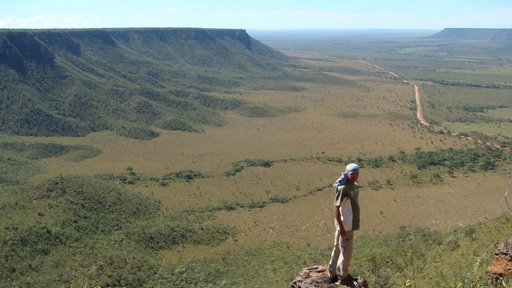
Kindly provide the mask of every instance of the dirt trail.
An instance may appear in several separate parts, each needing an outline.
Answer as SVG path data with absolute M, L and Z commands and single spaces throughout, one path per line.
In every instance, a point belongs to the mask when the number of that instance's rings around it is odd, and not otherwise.
M 428 127 L 429 125 L 429 124 L 426 120 L 423 113 L 423 108 L 420 97 L 420 92 L 418 86 L 414 84 L 410 83 L 405 80 L 402 80 L 405 82 L 410 84 L 414 86 L 415 90 L 415 95 L 417 111 L 417 117 L 421 124 Z
M 407 80 L 402 77 L 399 76 L 395 73 L 387 69 L 371 63 L 359 60 L 357 62 L 366 64 L 376 68 L 385 72 L 400 80 L 405 83 L 414 87 L 415 94 L 416 108 L 416 112 L 417 118 L 421 125 L 428 127 L 430 125 L 426 120 L 423 113 L 423 107 L 421 102 L 420 95 L 419 87 L 416 85 Z
M 366 61 L 356 60 L 356 62 L 362 63 L 373 67 L 383 71 L 402 81 L 407 84 L 413 86 L 415 91 L 415 97 L 417 114 L 417 118 L 421 125 L 426 126 L 424 127 L 429 127 L 430 125 L 426 120 L 423 113 L 423 107 L 421 101 L 419 87 L 411 82 L 402 77 L 399 76 L 395 73 L 387 69 Z M 457 134 L 452 131 L 449 131 L 451 135 L 460 137 L 468 140 L 475 141 L 480 144 L 486 145 L 495 148 L 506 151 L 508 151 L 511 149 L 508 147 L 503 147 L 497 144 L 489 142 L 485 142 L 481 140 L 466 136 Z

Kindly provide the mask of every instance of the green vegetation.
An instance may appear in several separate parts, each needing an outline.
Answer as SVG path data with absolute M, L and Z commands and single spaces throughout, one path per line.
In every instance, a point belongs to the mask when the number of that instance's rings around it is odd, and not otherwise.
M 167 174 L 162 177 L 162 180 L 170 181 L 183 180 L 187 182 L 190 182 L 194 180 L 194 179 L 207 178 L 208 176 L 202 173 L 202 172 L 190 170 L 185 170 L 187 171 L 181 171 L 170 173 Z
M 0 86 L 2 90 L 2 102 L 0 106 L 0 133 L 39 136 L 82 136 L 95 131 L 112 130 L 122 136 L 142 140 L 150 140 L 160 135 L 152 127 L 156 126 L 166 130 L 194 132 L 200 131 L 199 125 L 222 125 L 222 119 L 218 111 L 236 111 L 249 117 L 268 117 L 279 113 L 275 108 L 251 104 L 241 97 L 219 97 L 212 94 L 218 92 L 234 95 L 243 95 L 240 91 L 250 89 L 273 89 L 298 92 L 301 88 L 296 85 L 290 86 L 289 81 L 333 83 L 339 82 L 338 78 L 326 76 L 316 72 L 298 73 L 288 71 L 284 68 L 294 63 L 291 59 L 253 39 L 244 30 L 234 30 L 153 28 L 149 29 L 35 30 L 0 31 Z
M 39 165 L 35 164 L 31 161 L 21 157 L 9 156 L 4 155 L 0 153 L 0 186 L 5 185 L 13 185 L 22 183 L 26 181 L 28 177 L 37 174 L 44 169 Z
M 158 250 L 184 244 L 201 245 L 214 245 L 224 241 L 234 233 L 229 227 L 209 222 L 211 218 L 209 214 L 179 215 L 160 215 L 160 202 L 130 191 L 125 191 L 101 181 L 79 176 L 68 176 L 55 178 L 33 187 L 0 189 L 2 202 L 0 212 L 2 220 L 0 242 L 2 243 L 1 266 L 3 271 L 0 281 L 11 286 L 81 286 L 89 284 L 95 286 L 149 286 L 155 280 L 158 270 Z
M 274 286 L 283 287 L 297 274 L 297 268 L 323 262 L 328 258 L 329 248 L 310 246 L 300 247 L 281 242 L 246 248 L 225 254 L 215 261 L 205 257 L 179 262 L 172 262 L 162 267 L 158 252 L 163 249 L 172 249 L 181 245 L 217 245 L 231 238 L 236 239 L 237 231 L 231 227 L 211 222 L 215 212 L 242 209 L 260 209 L 270 205 L 284 205 L 292 201 L 322 191 L 328 187 L 319 187 L 298 196 L 270 195 L 267 201 L 254 201 L 246 203 L 224 202 L 217 206 L 191 209 L 168 215 L 162 215 L 158 201 L 98 180 L 76 176 L 57 177 L 34 186 L 0 188 L 0 209 L 2 236 L 2 282 L 15 286 L 51 286 L 60 285 L 81 286 L 86 285 L 115 286 L 164 287 L 172 283 L 173 287 L 201 287 L 205 285 L 236 287 L 251 285 L 258 287 Z M 427 228 L 404 227 L 394 235 L 358 235 L 354 263 L 354 273 L 364 275 L 373 287 L 398 287 L 407 281 L 426 287 L 449 285 L 487 285 L 484 271 L 487 265 L 482 260 L 492 253 L 494 239 L 506 239 L 512 231 L 510 217 L 506 215 L 496 219 L 444 233 L 433 231 Z M 467 169 L 453 161 L 460 158 L 471 164 L 480 163 L 480 159 L 491 157 L 506 161 L 497 149 L 484 148 L 452 150 L 444 149 L 435 152 L 417 151 L 411 154 L 401 153 L 387 157 L 366 158 L 358 157 L 358 161 L 375 169 L 388 167 L 400 161 L 416 163 L 418 169 L 435 166 L 457 169 Z M 188 170 L 169 173 L 160 178 L 147 181 L 189 181 L 207 176 L 197 171 Z M 238 163 L 245 167 L 270 167 L 277 162 L 283 163 L 299 161 L 295 159 L 273 161 L 247 159 Z M 339 161 L 341 158 L 325 156 L 302 161 Z M 457 268 L 444 272 L 427 264 L 434 263 Z M 133 167 L 126 167 L 125 177 L 139 177 Z M 369 186 L 379 189 L 383 185 L 377 182 Z
M 197 132 L 199 131 L 190 124 L 183 120 L 178 118 L 167 118 L 169 119 L 164 119 L 156 125 L 159 127 L 166 130 L 176 131 Z
M 346 162 L 358 162 L 363 167 L 377 168 L 388 167 L 403 164 L 411 164 L 415 166 L 418 171 L 413 171 L 407 174 L 408 181 L 416 186 L 425 183 L 436 185 L 444 182 L 443 175 L 452 175 L 456 170 L 465 173 L 473 173 L 481 171 L 487 171 L 496 170 L 498 166 L 510 162 L 510 155 L 502 150 L 489 147 L 490 146 L 483 146 L 479 148 L 456 149 L 452 148 L 442 149 L 434 151 L 417 151 L 411 154 L 407 154 L 402 150 L 396 155 L 390 155 L 386 158 L 381 156 L 370 158 L 364 158 L 360 157 L 356 160 L 349 160 Z M 373 179 L 368 182 L 368 186 L 374 190 L 379 190 L 384 187 L 380 180 Z M 392 179 L 385 179 L 386 185 L 391 189 L 395 189 Z
M 38 160 L 63 156 L 66 161 L 75 162 L 79 162 L 96 156 L 101 154 L 101 150 L 85 145 L 67 145 L 52 143 L 9 141 L 0 141 L 0 185 L 12 185 L 24 183 L 29 178 L 44 171 L 44 169 L 38 162 Z
M 511 89 L 481 88 L 477 88 L 443 85 L 443 86 L 432 84 L 426 82 L 420 86 L 424 94 L 427 98 L 427 107 L 428 116 L 433 119 L 441 119 L 447 122 L 478 123 L 478 122 L 491 123 L 507 123 L 511 120 L 505 118 L 493 117 L 488 112 L 497 109 L 502 109 L 510 106 L 511 104 L 507 96 Z M 460 99 L 463 94 L 466 98 L 463 105 Z M 489 102 L 496 103 L 489 106 Z M 435 122 L 442 124 L 441 120 Z
M 71 176 L 56 178 L 35 186 L 2 189 L 2 230 L 7 232 L 1 240 L 4 246 L 2 263 L 6 273 L 2 281 L 15 285 L 83 285 L 87 283 L 103 286 L 164 286 L 170 282 L 177 287 L 196 287 L 205 283 L 237 288 L 252 283 L 258 287 L 274 283 L 278 286 L 288 282 L 297 272 L 295 267 L 326 260 L 329 250 L 316 247 L 295 247 L 285 243 L 277 243 L 257 248 L 247 248 L 236 253 L 223 255 L 213 266 L 207 257 L 180 263 L 171 263 L 161 270 L 157 251 L 183 245 L 217 245 L 231 237 L 236 237 L 236 231 L 228 226 L 209 222 L 215 212 L 242 209 L 260 209 L 272 204 L 283 205 L 291 201 L 322 191 L 328 187 L 320 187 L 295 197 L 283 195 L 269 195 L 268 201 L 254 201 L 246 203 L 224 202 L 217 206 L 192 209 L 169 215 L 161 215 L 158 201 L 111 185 L 104 182 L 84 177 Z M 480 263 L 473 273 L 483 246 L 490 252 L 492 248 L 486 235 L 492 233 L 506 237 L 511 229 L 507 215 L 479 226 L 468 226 L 461 230 L 443 234 L 424 228 L 403 228 L 396 234 L 379 236 L 377 242 L 372 235 L 358 238 L 357 254 L 363 256 L 356 259 L 354 266 L 377 287 L 396 287 L 408 280 L 427 285 L 487 283 L 480 272 L 486 266 Z M 490 159 L 495 164 L 505 160 L 499 150 L 483 149 L 443 149 L 436 152 L 417 151 L 412 154 L 401 153 L 387 157 L 357 158 L 362 164 L 377 169 L 393 165 L 400 161 L 415 163 L 419 170 L 437 166 L 452 169 L 493 169 L 497 166 L 481 166 L 482 159 Z M 123 183 L 142 181 L 187 181 L 207 177 L 201 172 L 189 170 L 169 173 L 161 177 L 146 178 L 138 176 L 133 167 L 126 167 L 126 173 L 112 177 Z M 462 262 L 458 270 L 445 273 L 427 268 L 429 261 L 453 261 L 450 256 L 458 255 L 462 252 L 473 255 L 475 263 Z M 277 162 L 300 161 L 295 159 L 273 161 L 247 159 L 236 163 L 235 167 L 271 167 Z M 68 150 L 50 145 L 49 152 L 23 155 L 59 155 Z M 273 270 L 265 277 L 257 277 L 254 264 Z M 306 160 L 339 161 L 337 156 Z M 381 181 L 375 181 L 369 188 L 382 189 Z M 3 147 L 13 151 L 22 146 L 10 144 Z M 31 146 L 33 151 L 41 151 L 41 147 L 37 145 Z M 245 264 L 250 255 L 252 265 Z M 227 267 L 238 267 L 236 273 Z M 89 256 L 94 249 L 94 257 Z M 437 277 L 431 278 L 433 272 Z
M 139 126 L 122 126 L 117 129 L 117 131 L 120 136 L 141 140 L 150 140 L 155 138 L 161 135 L 157 132 L 148 128 Z
M 68 152 L 64 157 L 65 161 L 75 162 L 79 162 L 97 156 L 102 153 L 101 150 L 98 149 L 85 146 L 84 149 L 80 149 L 72 152 Z
M 452 148 L 426 152 L 421 151 L 417 151 L 414 155 L 412 160 L 418 169 L 422 170 L 432 166 L 445 167 L 451 169 L 464 169 L 467 171 L 481 171 L 494 170 L 496 167 L 496 163 L 503 160 L 504 155 L 500 150 L 487 147 L 483 149 L 454 149 Z
M 232 164 L 232 168 L 224 173 L 225 176 L 233 176 L 239 173 L 243 170 L 248 167 L 262 167 L 267 168 L 271 167 L 274 163 L 273 161 L 269 160 L 255 159 L 257 160 L 249 159 L 244 159 L 246 160 L 236 162 Z
M 120 184 L 124 184 L 133 185 L 138 183 L 142 183 L 146 184 L 153 183 L 153 184 L 157 183 L 161 186 L 168 186 L 171 182 L 184 181 L 189 183 L 196 179 L 208 178 L 209 176 L 199 171 L 187 170 L 169 173 L 166 174 L 161 177 L 153 176 L 143 176 L 139 175 L 135 172 L 133 167 L 126 167 L 127 173 L 111 174 L 105 174 L 97 175 L 95 177 L 103 180 L 112 182 L 116 182 Z
M 285 287 L 298 273 L 294 267 L 304 267 L 312 263 L 322 262 L 326 256 L 326 250 L 316 247 L 296 247 L 287 243 L 281 242 L 257 247 L 248 247 L 240 251 L 232 251 L 213 261 L 206 259 L 196 259 L 168 265 L 161 273 L 155 283 L 155 287 L 167 287 L 171 282 L 173 287 L 253 287 Z
M 0 152 L 5 153 L 15 154 L 24 158 L 32 160 L 37 160 L 47 158 L 58 157 L 69 153 L 82 152 L 86 155 L 93 157 L 98 155 L 102 152 L 95 148 L 83 145 L 66 145 L 51 143 L 35 143 L 13 142 L 0 142 Z
M 441 233 L 427 228 L 402 227 L 398 232 L 386 235 L 358 235 L 356 239 L 355 252 L 352 265 L 354 275 L 361 275 L 368 279 L 371 287 L 400 287 L 408 280 L 418 287 L 477 287 L 487 287 L 489 283 L 485 276 L 486 261 L 494 251 L 494 239 L 508 239 L 512 230 L 512 219 L 508 214 L 496 219 L 448 232 Z M 291 267 L 306 267 L 314 263 L 324 263 L 329 256 L 331 247 L 321 248 L 313 246 L 309 247 L 298 247 L 284 243 L 275 243 L 258 247 L 248 247 L 243 250 L 224 254 L 221 258 L 212 262 L 205 258 L 173 263 L 161 272 L 156 282 L 155 287 L 164 287 L 172 282 L 174 287 L 203 287 L 208 285 L 222 287 L 243 287 L 247 286 L 258 287 L 285 287 L 299 272 Z M 451 269 L 438 269 L 438 267 L 451 267 Z
M 408 154 L 402 151 L 395 155 L 371 157 L 367 158 L 359 156 L 354 159 L 350 158 L 344 159 L 337 156 L 319 156 L 313 157 L 270 160 L 254 159 L 247 159 L 233 163 L 232 168 L 224 173 L 225 176 L 234 176 L 249 167 L 259 167 L 270 168 L 276 163 L 303 162 L 313 161 L 341 163 L 346 163 L 357 162 L 363 167 L 367 167 L 375 169 L 394 166 L 402 164 L 413 164 L 418 171 L 408 175 L 411 183 L 418 184 L 422 183 L 424 177 L 420 177 L 422 171 L 433 168 L 439 170 L 433 173 L 428 173 L 430 183 L 437 184 L 443 182 L 441 174 L 453 174 L 454 171 L 461 171 L 465 173 L 494 170 L 501 164 L 509 162 L 511 159 L 509 154 L 502 150 L 488 146 L 482 146 L 479 148 L 474 148 L 458 149 L 450 148 L 433 151 L 423 151 L 419 150 L 411 154 Z M 384 185 L 378 180 L 371 180 L 368 184 L 372 190 L 380 190 Z M 387 186 L 393 186 L 392 180 L 386 179 Z
M 501 239 L 506 242 L 512 231 L 511 215 L 504 215 L 499 218 L 443 233 L 426 228 L 410 227 L 401 227 L 397 233 L 390 235 L 363 236 L 357 239 L 358 243 L 355 253 L 359 255 L 354 264 L 361 273 L 376 287 L 400 287 L 408 280 L 414 283 L 414 287 L 486 287 L 490 284 L 485 275 L 491 256 L 494 252 L 495 241 L 490 239 Z M 450 269 L 438 269 L 438 267 L 450 267 Z
M 238 111 L 241 115 L 248 117 L 269 117 L 278 115 L 278 112 L 271 108 L 267 107 L 251 106 L 246 105 L 239 108 Z

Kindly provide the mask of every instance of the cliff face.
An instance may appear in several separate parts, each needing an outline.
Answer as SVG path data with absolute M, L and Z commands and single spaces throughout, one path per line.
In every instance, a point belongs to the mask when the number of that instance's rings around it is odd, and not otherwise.
M 482 41 L 505 42 L 512 42 L 512 29 L 495 29 L 473 28 L 447 28 L 431 36 L 431 38 L 434 38 L 450 40 L 471 40 Z
M 33 35 L 29 33 L 14 33 L 8 32 L 0 38 L 0 64 L 3 64 L 14 70 L 20 74 L 26 76 L 30 63 L 43 67 L 53 68 L 55 65 L 55 55 L 48 47 L 45 43 L 41 41 Z
M 124 131 L 120 134 L 141 138 L 152 137 L 156 134 L 146 128 L 152 125 L 166 129 L 193 130 L 194 123 L 206 124 L 219 122 L 214 110 L 235 109 L 244 103 L 237 101 L 232 102 L 206 95 L 210 91 L 225 91 L 276 75 L 285 73 L 282 64 L 290 62 L 287 57 L 252 38 L 243 30 L 227 29 L 170 28 L 131 28 L 127 29 L 63 29 L 41 30 L 0 30 L 0 133 L 40 136 L 64 135 L 77 136 L 106 129 Z
M 124 46 L 137 52 L 146 52 L 152 51 L 146 55 L 152 55 L 157 58 L 158 54 L 163 55 L 174 54 L 172 58 L 190 59 L 196 51 L 202 54 L 208 54 L 210 48 L 221 53 L 216 55 L 210 55 L 211 59 L 203 59 L 215 62 L 216 57 L 226 60 L 230 57 L 234 57 L 239 65 L 248 64 L 243 62 L 252 60 L 253 64 L 259 60 L 271 59 L 278 60 L 285 60 L 284 55 L 273 50 L 250 37 L 245 30 L 227 29 L 198 29 L 190 28 L 160 29 L 156 28 L 138 29 L 100 29 L 78 30 L 8 30 L 0 31 L 0 64 L 4 64 L 25 76 L 29 65 L 54 67 L 56 55 L 65 58 L 70 55 L 80 57 L 82 53 L 82 47 L 87 47 L 91 52 L 106 47 L 122 49 Z M 250 59 L 246 56 L 259 57 L 262 59 Z M 95 55 L 101 58 L 101 54 Z M 220 65 L 227 63 L 216 63 Z M 208 64 L 206 60 L 204 64 Z

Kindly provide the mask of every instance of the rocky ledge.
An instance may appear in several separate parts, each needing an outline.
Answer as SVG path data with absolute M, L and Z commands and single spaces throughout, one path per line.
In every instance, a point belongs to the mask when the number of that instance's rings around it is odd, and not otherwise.
M 319 265 L 315 266 L 304 268 L 294 280 L 290 283 L 289 287 L 292 288 L 340 288 L 344 287 L 359 288 L 368 288 L 367 282 L 359 276 L 352 286 L 345 286 L 340 284 L 339 282 L 335 283 L 329 283 L 329 277 L 327 267 L 323 265 Z

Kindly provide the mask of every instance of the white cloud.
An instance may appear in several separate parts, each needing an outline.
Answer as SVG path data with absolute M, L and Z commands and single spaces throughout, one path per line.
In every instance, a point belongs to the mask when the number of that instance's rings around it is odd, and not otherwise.
M 173 13 L 177 11 L 177 9 L 173 7 L 165 9 L 162 11 L 168 13 Z
M 12 23 L 16 21 L 16 18 L 14 17 L 8 17 L 6 18 L 0 19 L 0 27 L 4 27 L 6 28 L 10 26 L 11 24 Z
M 0 28 L 11 28 L 15 29 L 20 28 L 78 28 L 98 27 L 102 24 L 98 21 L 84 21 L 80 16 L 76 16 L 72 17 L 62 18 L 43 16 L 38 16 L 30 18 L 25 18 L 9 17 L 0 19 Z

